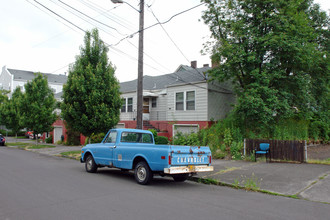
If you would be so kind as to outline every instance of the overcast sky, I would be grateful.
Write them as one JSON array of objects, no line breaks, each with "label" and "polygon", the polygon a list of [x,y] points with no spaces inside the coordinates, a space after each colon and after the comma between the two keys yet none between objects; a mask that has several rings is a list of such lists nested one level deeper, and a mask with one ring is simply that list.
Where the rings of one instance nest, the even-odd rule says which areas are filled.
[{"label": "overcast sky", "polygon": [[[139,13],[126,4],[114,4],[109,0],[9,0],[1,0],[0,54],[0,65],[8,68],[47,73],[62,74],[68,71],[68,65],[75,61],[75,56],[80,54],[79,47],[83,44],[84,30],[90,30],[95,27],[99,29],[102,40],[110,46],[108,55],[109,59],[116,68],[116,76],[120,82],[137,79],[138,34],[132,35],[138,31],[139,23]],[[211,64],[209,55],[202,56],[200,52],[203,48],[203,44],[209,39],[210,34],[207,26],[201,20],[201,14],[205,7],[203,5],[176,16],[162,26],[158,25],[144,31],[144,74],[152,76],[171,73],[181,64],[190,65],[190,62],[196,60],[199,68],[205,64]],[[165,22],[175,15],[200,4],[200,0],[145,0],[145,27],[157,23],[157,19],[161,22]],[[329,11],[330,7],[330,0],[317,0],[313,2],[320,3],[322,9]],[[139,10],[139,0],[127,0],[126,2]]]}]

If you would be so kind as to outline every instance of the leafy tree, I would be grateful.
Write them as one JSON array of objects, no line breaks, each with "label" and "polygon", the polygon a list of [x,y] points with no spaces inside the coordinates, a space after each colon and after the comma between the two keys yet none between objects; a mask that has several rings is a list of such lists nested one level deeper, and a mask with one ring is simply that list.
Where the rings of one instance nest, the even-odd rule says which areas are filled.
[{"label": "leafy tree", "polygon": [[75,63],[70,68],[67,83],[63,89],[64,93],[63,98],[63,102],[61,106],[63,118],[73,130],[81,132],[85,136],[89,137],[94,133],[106,132],[110,128],[114,127],[119,122],[119,110],[121,106],[121,101],[119,89],[119,83],[114,74],[115,70],[111,63],[109,63],[107,55],[108,49],[99,37],[98,30],[95,29],[91,32],[86,32],[84,40],[84,45],[80,50],[80,55],[76,57]]},{"label": "leafy tree", "polygon": [[0,90],[0,103],[1,105],[4,101],[8,100],[8,96],[6,95],[10,92],[9,91],[1,89]]},{"label": "leafy tree", "polygon": [[[6,95],[10,92],[9,91],[1,89],[0,90],[0,109],[2,105],[5,101],[9,100],[8,99],[8,96]],[[3,124],[4,118],[3,114],[2,116],[2,111],[0,111],[0,124]]]},{"label": "leafy tree", "polygon": [[[311,0],[224,0],[220,1],[214,0],[202,0],[208,8],[203,15],[204,22],[209,26],[214,41],[206,44],[206,52],[212,53],[212,61],[220,65],[209,73],[212,78],[221,81],[232,80],[235,86],[237,97],[237,104],[235,108],[235,115],[242,120],[244,127],[252,129],[267,129],[274,123],[284,118],[300,117],[306,119],[310,119],[315,109],[326,106],[329,99],[329,78],[329,29],[329,19],[325,12],[320,12],[318,5],[313,5]],[[317,93],[322,93],[322,98],[318,97]]]},{"label": "leafy tree", "polygon": [[0,109],[0,116],[3,120],[3,124],[7,127],[5,128],[11,129],[13,133],[15,133],[17,138],[17,133],[22,129],[24,128],[22,121],[22,117],[20,112],[20,108],[23,97],[23,95],[19,87],[17,88],[16,88],[10,100],[5,101],[1,106]]},{"label": "leafy tree", "polygon": [[[36,73],[34,79],[26,84],[25,85],[25,93],[23,99],[21,103],[21,113],[23,118],[23,122],[24,126],[32,130],[36,136],[38,133],[48,132],[53,129],[52,125],[55,121],[57,117],[55,111],[54,113],[56,101],[54,97],[54,94],[50,88],[49,89],[47,78],[40,73]],[[37,144],[37,137],[36,142]]]}]

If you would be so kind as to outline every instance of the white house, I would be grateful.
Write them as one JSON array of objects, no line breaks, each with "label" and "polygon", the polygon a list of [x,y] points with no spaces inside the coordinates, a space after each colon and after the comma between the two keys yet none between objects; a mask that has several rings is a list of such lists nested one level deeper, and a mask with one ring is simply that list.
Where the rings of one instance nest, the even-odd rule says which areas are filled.
[{"label": "white house", "polygon": [[[0,88],[10,91],[9,96],[13,93],[16,88],[16,87],[20,87],[22,92],[26,91],[25,90],[24,86],[27,82],[32,80],[35,77],[34,72],[22,70],[10,69],[8,69],[5,65],[2,69],[0,76]],[[41,74],[46,76],[48,80],[48,84],[50,88],[54,91],[55,97],[58,101],[59,99],[60,101],[63,88],[63,86],[66,82],[67,80],[67,76],[65,75],[60,75],[41,73]]]}]

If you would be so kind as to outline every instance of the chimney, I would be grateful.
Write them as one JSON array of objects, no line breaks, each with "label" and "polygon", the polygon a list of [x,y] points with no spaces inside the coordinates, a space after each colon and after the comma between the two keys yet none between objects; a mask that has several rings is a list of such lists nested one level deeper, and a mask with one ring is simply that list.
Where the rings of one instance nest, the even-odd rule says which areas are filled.
[{"label": "chimney", "polygon": [[197,68],[197,61],[191,61],[191,67],[195,69]]},{"label": "chimney", "polygon": [[204,64],[203,67],[209,67],[209,64]]}]

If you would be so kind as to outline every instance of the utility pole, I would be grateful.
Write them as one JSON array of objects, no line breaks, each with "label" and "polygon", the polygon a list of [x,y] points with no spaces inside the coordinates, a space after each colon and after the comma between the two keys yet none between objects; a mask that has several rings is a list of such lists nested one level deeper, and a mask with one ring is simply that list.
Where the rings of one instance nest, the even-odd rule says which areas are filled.
[{"label": "utility pole", "polygon": [[139,129],[143,129],[143,49],[144,35],[143,37],[144,31],[144,0],[140,0],[140,10],[138,10],[134,7],[128,3],[122,0],[111,0],[114,4],[120,3],[124,3],[128,5],[135,10],[139,12],[139,35],[138,56],[138,69],[137,90],[137,123],[136,128]]},{"label": "utility pole", "polygon": [[139,25],[139,37],[138,58],[138,70],[137,89],[137,129],[143,129],[143,52],[144,32],[144,0],[140,0],[140,9],[139,14],[140,12]]}]

